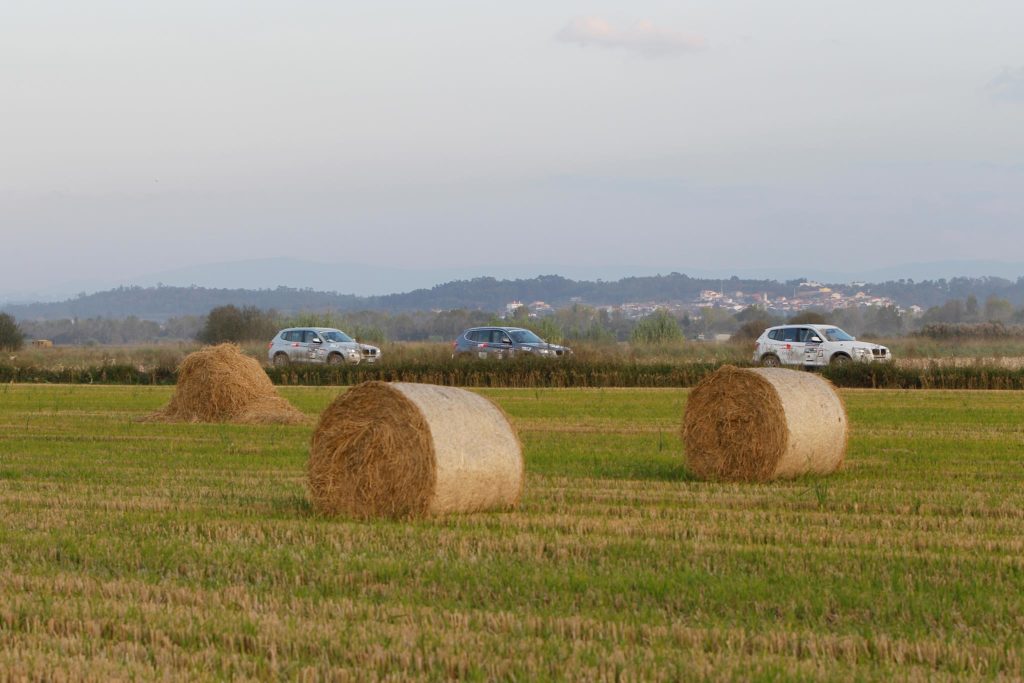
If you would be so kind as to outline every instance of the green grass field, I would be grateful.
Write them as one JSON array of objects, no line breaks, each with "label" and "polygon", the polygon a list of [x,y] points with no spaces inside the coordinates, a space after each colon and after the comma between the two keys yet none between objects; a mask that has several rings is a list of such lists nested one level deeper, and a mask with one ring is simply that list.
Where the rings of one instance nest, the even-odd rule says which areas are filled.
[{"label": "green grass field", "polygon": [[[132,420],[166,402],[170,388],[4,385],[0,387],[0,680],[173,679],[427,680],[902,679],[1021,678],[1024,674],[1024,393],[845,391],[853,431],[846,468],[834,476],[757,486],[692,482],[683,466],[678,428],[686,390],[486,390],[511,416],[523,439],[529,477],[521,511],[412,522],[357,522],[313,516],[304,491],[304,467],[311,428],[140,424]],[[337,388],[288,388],[281,392],[311,416],[332,401]]]}]

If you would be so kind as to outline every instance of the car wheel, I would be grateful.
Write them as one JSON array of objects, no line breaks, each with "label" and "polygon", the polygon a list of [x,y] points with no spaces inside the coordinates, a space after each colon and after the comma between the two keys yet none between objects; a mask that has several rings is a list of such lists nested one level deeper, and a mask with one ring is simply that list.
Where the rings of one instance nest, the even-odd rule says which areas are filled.
[{"label": "car wheel", "polygon": [[289,363],[289,359],[286,353],[279,353],[274,356],[273,361],[273,365],[276,367],[286,367]]},{"label": "car wheel", "polygon": [[342,364],[344,360],[341,354],[335,353],[331,353],[328,357],[327,361],[329,365],[338,365]]},{"label": "car wheel", "polygon": [[851,362],[851,358],[843,354],[837,354],[832,356],[830,360],[830,365],[834,366],[839,367],[847,365]]},{"label": "car wheel", "polygon": [[761,365],[764,367],[781,367],[781,362],[779,357],[773,354],[768,354],[763,356],[761,360]]}]

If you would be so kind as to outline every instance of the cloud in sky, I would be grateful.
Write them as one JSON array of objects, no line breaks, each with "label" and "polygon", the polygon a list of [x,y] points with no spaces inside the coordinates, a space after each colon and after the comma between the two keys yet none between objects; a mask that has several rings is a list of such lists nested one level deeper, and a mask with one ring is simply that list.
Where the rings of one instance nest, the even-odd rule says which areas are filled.
[{"label": "cloud in sky", "polygon": [[701,37],[658,27],[649,21],[641,21],[627,28],[616,27],[601,17],[592,16],[577,18],[571,21],[556,35],[556,39],[562,42],[574,43],[585,47],[590,46],[609,48],[619,48],[651,57],[673,56],[699,50],[705,48],[705,41]]},{"label": "cloud in sky", "polygon": [[1012,68],[1003,68],[1001,73],[987,84],[986,90],[993,99],[1006,102],[1024,102],[1024,67]]}]

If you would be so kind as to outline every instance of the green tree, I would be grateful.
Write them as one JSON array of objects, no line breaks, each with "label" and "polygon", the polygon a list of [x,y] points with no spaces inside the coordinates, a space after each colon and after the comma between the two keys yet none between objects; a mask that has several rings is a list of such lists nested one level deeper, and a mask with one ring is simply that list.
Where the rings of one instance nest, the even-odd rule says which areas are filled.
[{"label": "green tree", "polygon": [[550,316],[545,316],[532,325],[532,330],[539,336],[549,342],[559,344],[563,341],[563,333],[561,328],[555,319]]},{"label": "green tree", "polygon": [[958,323],[967,321],[967,315],[963,301],[959,299],[952,299],[947,301],[940,306],[934,306],[925,311],[921,318],[921,324],[924,325],[935,323]]},{"label": "green tree", "polygon": [[612,321],[606,311],[581,304],[574,304],[569,308],[556,311],[554,318],[562,332],[563,340],[583,340],[594,343],[610,343],[615,341],[616,337],[610,327]]},{"label": "green tree", "polygon": [[782,318],[770,314],[762,308],[755,306],[750,306],[735,315],[735,320],[741,324],[737,331],[733,333],[732,339],[740,341],[752,341],[758,338],[765,329],[782,323]]},{"label": "green tree", "polygon": [[264,311],[254,306],[239,308],[233,305],[228,305],[212,309],[208,315],[205,324],[197,336],[198,340],[210,344],[225,342],[240,342],[271,339],[279,327],[278,316],[272,311]]},{"label": "green tree", "polygon": [[737,326],[736,320],[730,310],[722,308],[708,307],[702,307],[700,310],[700,323],[698,328],[704,335],[719,333],[728,333],[734,331]]},{"label": "green tree", "polygon": [[522,326],[526,325],[531,321],[529,308],[525,304],[515,308],[509,317],[509,323]]},{"label": "green tree", "polygon": [[828,321],[825,315],[821,312],[810,310],[805,310],[790,317],[787,321],[788,324],[826,324]]},{"label": "green tree", "polygon": [[987,322],[1006,322],[1013,316],[1014,312],[1013,305],[1007,300],[991,294],[986,300],[984,306],[984,317]]},{"label": "green tree", "polygon": [[767,318],[748,320],[740,326],[737,331],[733,333],[731,339],[735,341],[754,341],[768,328],[774,326],[776,322]]},{"label": "green tree", "polygon": [[21,349],[24,344],[24,334],[16,322],[13,316],[6,313],[0,313],[0,350],[11,351],[16,351]]},{"label": "green tree", "polygon": [[652,314],[642,319],[638,322],[631,335],[631,342],[642,344],[655,344],[677,342],[683,338],[683,334],[675,317],[663,310],[657,310]]},{"label": "green tree", "polygon": [[965,311],[965,322],[977,322],[980,318],[980,313],[978,301],[975,295],[972,294],[967,297],[964,307]]},{"label": "green tree", "polygon": [[871,306],[864,312],[864,329],[872,335],[887,336],[895,336],[902,333],[904,325],[904,319],[897,307],[890,306]]}]

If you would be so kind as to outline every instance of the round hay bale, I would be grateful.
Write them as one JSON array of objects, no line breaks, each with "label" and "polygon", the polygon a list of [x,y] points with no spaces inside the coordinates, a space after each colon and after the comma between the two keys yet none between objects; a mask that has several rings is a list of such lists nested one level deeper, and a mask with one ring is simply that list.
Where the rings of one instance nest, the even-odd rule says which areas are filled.
[{"label": "round hay bale", "polygon": [[805,474],[829,474],[843,463],[847,444],[848,424],[844,403],[831,382],[810,372],[773,368],[741,369],[731,366],[723,366],[700,382],[689,395],[682,430],[688,469],[699,478],[718,480],[755,481],[794,477]]},{"label": "round hay bale", "polygon": [[308,468],[310,496],[316,510],[325,514],[343,514],[356,517],[414,517],[452,513],[515,508],[520,501],[525,474],[520,442],[504,413],[489,400],[463,389],[415,383],[388,383],[373,381],[359,384],[338,397],[323,413],[312,438]]},{"label": "round hay bale", "polygon": [[179,366],[176,390],[168,405],[147,418],[152,421],[183,422],[229,422],[251,424],[299,424],[307,421],[306,416],[280,396],[258,361],[244,354],[234,344],[221,344],[190,353]]}]

